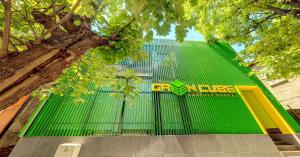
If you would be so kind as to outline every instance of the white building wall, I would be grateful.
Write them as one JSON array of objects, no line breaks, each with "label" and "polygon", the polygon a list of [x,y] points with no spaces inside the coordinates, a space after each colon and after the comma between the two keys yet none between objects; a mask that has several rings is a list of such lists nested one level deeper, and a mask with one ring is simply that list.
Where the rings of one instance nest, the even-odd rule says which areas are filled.
[{"label": "white building wall", "polygon": [[265,85],[272,93],[283,106],[285,109],[289,109],[288,106],[288,105],[293,109],[300,109],[300,77],[294,79],[284,80],[278,81],[280,82],[263,80],[262,81]]}]

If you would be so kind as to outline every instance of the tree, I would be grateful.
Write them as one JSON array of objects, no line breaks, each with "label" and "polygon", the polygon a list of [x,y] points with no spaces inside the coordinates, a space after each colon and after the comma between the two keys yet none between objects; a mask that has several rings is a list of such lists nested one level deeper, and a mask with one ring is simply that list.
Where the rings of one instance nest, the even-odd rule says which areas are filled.
[{"label": "tree", "polygon": [[11,14],[11,1],[9,0],[1,0],[2,5],[3,3],[4,9],[4,29],[3,34],[1,31],[1,36],[3,36],[2,39],[2,46],[0,52],[0,57],[6,57],[8,53],[9,38],[10,34],[10,30],[11,16],[12,12]]},{"label": "tree", "polygon": [[[8,54],[1,53],[0,68],[0,110],[19,99],[23,95],[28,94],[35,90],[47,85],[53,92],[62,93],[76,84],[76,88],[73,88],[75,95],[81,93],[88,93],[91,88],[90,83],[94,83],[93,86],[102,87],[107,83],[112,88],[128,93],[135,93],[132,83],[140,81],[136,75],[131,71],[120,71],[117,66],[110,66],[127,57],[134,59],[139,59],[146,56],[142,49],[143,42],[151,40],[155,29],[160,35],[165,35],[169,33],[171,23],[176,25],[177,40],[182,41],[188,27],[192,26],[192,22],[188,21],[184,19],[183,4],[184,0],[162,0],[158,1],[148,0],[72,0],[65,1],[45,0],[12,0],[10,6],[4,4],[9,0],[1,0],[4,5],[0,6],[0,21],[9,19],[8,15],[4,16],[10,8],[12,13],[10,29],[9,44],[4,43],[7,41],[4,34],[9,25],[5,21],[5,26],[1,23],[1,30],[5,29],[3,33],[3,39],[2,46],[8,45]],[[60,75],[60,79],[55,82]],[[115,79],[120,77],[124,79]]]},{"label": "tree", "polygon": [[300,9],[300,0],[221,0],[213,0],[203,1],[192,0],[185,2],[185,18],[196,21],[196,26],[198,30],[204,34],[207,40],[213,42],[217,40],[222,40],[227,41],[231,44],[241,44],[245,46],[245,50],[241,52],[239,56],[246,62],[255,63],[265,68],[259,72],[265,75],[270,79],[289,78],[299,76],[300,72]]}]

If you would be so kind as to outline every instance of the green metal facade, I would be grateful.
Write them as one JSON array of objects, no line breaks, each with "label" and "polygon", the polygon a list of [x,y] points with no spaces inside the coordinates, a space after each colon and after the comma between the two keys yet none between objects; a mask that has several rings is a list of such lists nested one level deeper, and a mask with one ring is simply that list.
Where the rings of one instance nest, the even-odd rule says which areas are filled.
[{"label": "green metal facade", "polygon": [[187,84],[233,85],[254,86],[259,86],[281,114],[296,132],[300,132],[300,127],[272,95],[255,76],[248,76],[249,69],[245,67],[241,67],[237,61],[233,60],[235,53],[230,46],[221,43],[211,46],[203,42],[185,42],[180,44],[173,41],[163,40],[155,40],[154,42],[145,45],[144,48],[149,54],[148,60],[138,62],[132,62],[128,60],[120,62],[119,65],[124,68],[134,68],[146,82],[143,86],[142,92],[134,104],[130,104],[125,101],[116,99],[108,95],[114,91],[100,89],[93,95],[86,96],[86,100],[84,104],[74,104],[71,97],[67,94],[65,96],[51,95],[48,100],[41,103],[40,112],[36,112],[22,132],[26,137],[37,136],[99,136],[106,135],[139,134],[164,135],[181,134],[262,134],[262,131],[241,98],[238,94],[226,95],[187,95],[179,96],[171,92],[155,92],[151,91],[151,83],[170,83],[175,80],[179,80]]}]

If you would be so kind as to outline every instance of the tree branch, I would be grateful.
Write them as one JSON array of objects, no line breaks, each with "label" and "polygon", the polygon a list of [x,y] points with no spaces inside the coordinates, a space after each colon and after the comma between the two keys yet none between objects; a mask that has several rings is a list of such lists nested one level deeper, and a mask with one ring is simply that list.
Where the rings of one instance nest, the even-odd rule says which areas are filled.
[{"label": "tree branch", "polygon": [[[10,43],[12,47],[17,51],[19,50],[17,49],[16,44],[13,43],[11,39],[9,39],[9,45]],[[3,32],[1,30],[0,32],[0,38],[4,37],[3,36]],[[11,35],[10,38],[12,38]]]},{"label": "tree branch", "polygon": [[277,14],[287,16],[285,15],[292,14],[295,18],[300,19],[300,10],[296,9],[290,10],[292,9],[284,9],[276,7],[269,5],[267,5],[267,9],[271,10],[272,11]]},{"label": "tree branch", "polygon": [[133,23],[136,19],[134,16],[133,19],[119,30],[119,31],[116,32],[108,38],[112,39],[110,40],[116,41],[120,40],[120,33],[122,32]]},{"label": "tree branch", "polygon": [[77,0],[77,1],[70,11],[68,12],[66,16],[62,18],[59,22],[52,26],[53,27],[48,28],[48,30],[39,37],[37,39],[37,44],[40,44],[43,38],[54,30],[58,27],[70,17],[75,10],[80,4],[81,0]]},{"label": "tree branch", "polygon": [[5,10],[4,15],[4,27],[2,41],[2,46],[0,52],[0,57],[7,57],[8,53],[9,38],[10,34],[11,14],[12,16],[11,7],[11,0],[1,0],[1,1],[3,5]]},{"label": "tree branch", "polygon": [[[10,38],[17,41],[19,44],[19,45],[23,45],[26,46],[26,42],[25,42],[18,38],[10,34]],[[2,39],[3,35],[3,33],[1,30],[0,32],[0,36]]]},{"label": "tree branch", "polygon": [[133,19],[122,28],[117,32],[118,34],[122,32],[136,20],[136,18],[134,16]]},{"label": "tree branch", "polygon": [[283,4],[286,4],[291,6],[296,7],[300,9],[300,1],[298,0],[290,0],[292,1],[288,0],[284,0]]},{"label": "tree branch", "polygon": [[[91,27],[91,23],[95,17],[94,16],[90,18],[89,18],[85,16],[81,18],[81,29],[89,29],[90,31]],[[103,6],[102,4],[104,0],[98,0],[96,4],[96,1],[91,1],[90,4],[93,8],[95,12],[102,10],[105,6],[105,5]]]},{"label": "tree branch", "polygon": [[33,27],[33,21],[29,19],[27,13],[26,13],[27,11],[26,6],[25,9],[24,8],[26,14],[25,15],[24,15],[19,11],[21,10],[17,10],[13,5],[12,7],[13,11],[17,13],[21,16],[22,16],[22,17],[27,23],[30,28],[30,29],[33,33],[34,37],[37,37],[37,34],[34,28]]},{"label": "tree branch", "polygon": [[[74,19],[81,19],[79,15],[72,14],[70,17],[71,18],[69,18],[62,23],[62,27],[69,33],[73,33],[78,31],[79,29],[79,27],[74,24]],[[67,13],[59,13],[58,15],[61,19],[66,16]]]},{"label": "tree branch", "polygon": [[14,43],[10,40],[9,41],[10,45],[14,48],[15,51],[18,51],[18,49]]},{"label": "tree branch", "polygon": [[241,32],[245,32],[241,34],[236,36],[232,35],[233,36],[229,36],[226,38],[231,38],[242,37],[249,34],[253,32],[260,26],[265,22],[270,19],[273,19],[274,18],[274,14],[271,14],[267,16],[263,19],[257,22],[256,20],[255,23],[255,24],[250,26],[243,31]]},{"label": "tree branch", "polygon": [[267,9],[268,9],[276,13],[276,14],[285,15],[289,14],[291,11],[292,10],[288,10],[279,8],[269,5],[267,5]]}]

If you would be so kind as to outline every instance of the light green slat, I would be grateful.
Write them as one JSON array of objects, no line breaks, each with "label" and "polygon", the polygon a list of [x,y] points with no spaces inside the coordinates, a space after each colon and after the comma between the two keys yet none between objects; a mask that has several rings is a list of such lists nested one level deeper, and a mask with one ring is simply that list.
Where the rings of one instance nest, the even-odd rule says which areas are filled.
[{"label": "light green slat", "polygon": [[109,93],[98,93],[96,99],[94,103],[94,107],[90,114],[88,122],[86,126],[86,130],[92,131],[96,134],[110,133],[114,133],[118,131],[118,127],[120,122],[120,118],[121,108],[122,102],[119,100],[113,98],[113,97],[109,96]]},{"label": "light green slat", "polygon": [[179,106],[178,100],[176,95],[170,94],[161,94],[161,111],[163,123],[163,129],[168,130],[174,130],[183,129],[183,123]]},{"label": "light green slat", "polygon": [[142,94],[139,96],[134,104],[126,104],[124,113],[123,126],[123,130],[148,130],[150,131],[154,129],[153,122],[153,111],[152,103],[153,105],[152,98],[152,94],[150,93],[148,94]]}]

